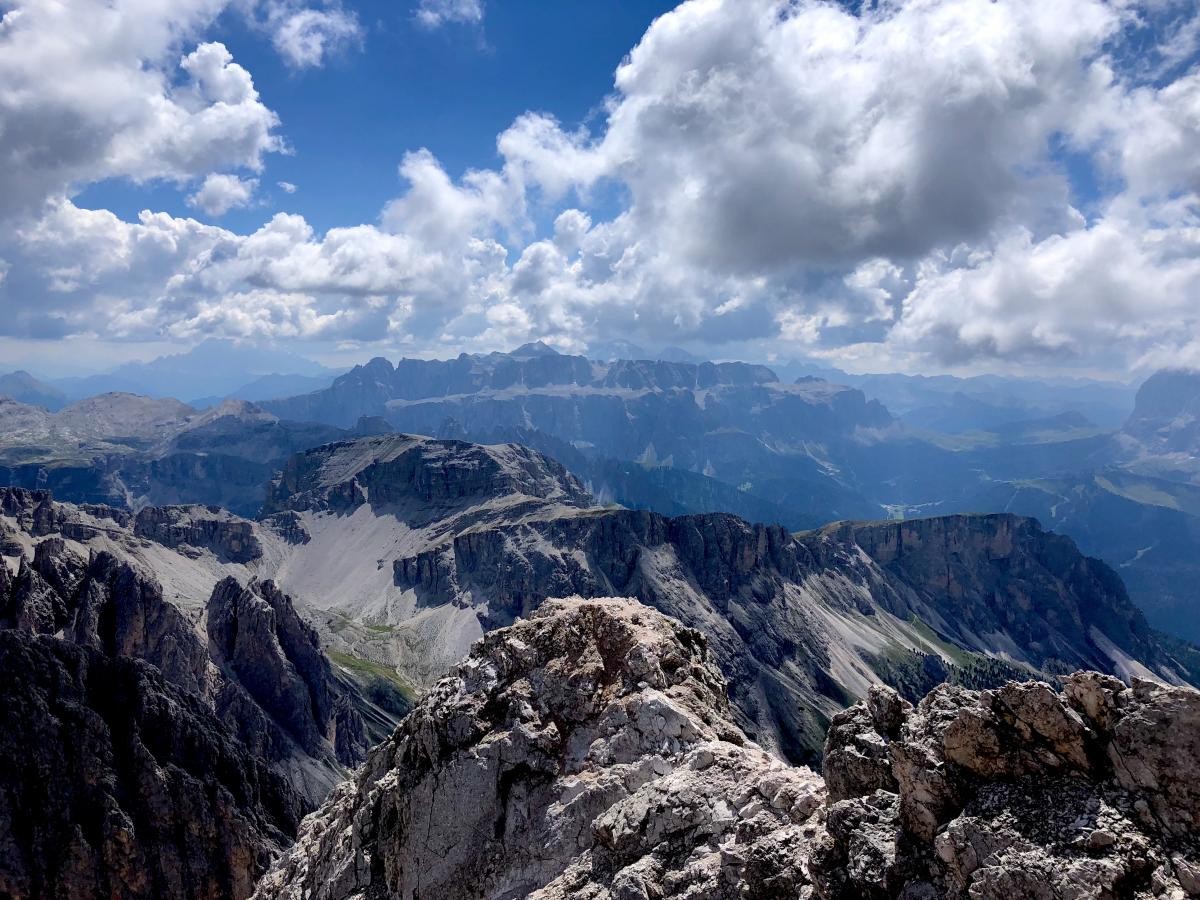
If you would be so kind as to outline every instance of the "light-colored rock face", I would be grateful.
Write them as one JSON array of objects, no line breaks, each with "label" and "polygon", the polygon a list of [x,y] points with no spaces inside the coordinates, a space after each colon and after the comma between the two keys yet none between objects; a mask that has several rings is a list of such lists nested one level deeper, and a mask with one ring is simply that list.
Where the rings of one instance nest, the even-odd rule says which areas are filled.
[{"label": "light-colored rock face", "polygon": [[[995,691],[975,692],[948,686],[939,687],[914,708],[902,703],[898,718],[884,724],[862,704],[836,717],[826,748],[825,773],[831,791],[826,833],[810,861],[810,873],[821,897],[939,897],[1008,900],[1015,898],[1134,898],[1199,896],[1200,795],[1195,776],[1200,760],[1200,692],[1136,680],[1132,687],[1098,673],[1078,673],[1065,679],[1063,694],[1042,683],[1011,683]],[[876,706],[889,692],[879,688],[868,706]]]},{"label": "light-colored rock face", "polygon": [[260,900],[479,898],[638,900],[667,897],[952,900],[1179,898],[1200,895],[1200,799],[1194,775],[1200,765],[1200,693],[1082,672],[1065,679],[1062,694],[1042,682],[1011,683],[993,692],[941,686],[914,707],[882,686],[835,719],[826,750],[827,788],[809,769],[785,766],[749,743],[731,722],[723,686],[699,634],[629,600],[550,601],[530,619],[482,638],[460,669],[437,685],[359,773],[303,824],[299,840],[258,885]]},{"label": "light-colored rock face", "polygon": [[804,882],[804,855],[825,791],[810,770],[787,766],[750,744],[730,720],[724,685],[699,634],[631,601],[606,600],[548,602],[531,619],[484,637],[457,671],[434,687],[388,742],[374,750],[363,770],[307,821],[296,845],[258,887],[260,898],[474,897],[761,897],[771,884],[782,896],[795,896]]}]

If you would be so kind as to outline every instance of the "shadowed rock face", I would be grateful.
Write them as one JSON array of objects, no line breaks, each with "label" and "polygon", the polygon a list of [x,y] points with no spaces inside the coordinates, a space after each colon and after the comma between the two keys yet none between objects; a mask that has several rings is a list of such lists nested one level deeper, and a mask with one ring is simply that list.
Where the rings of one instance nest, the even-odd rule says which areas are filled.
[{"label": "shadowed rock face", "polygon": [[260,900],[511,898],[615,900],[619,898],[874,898],[1008,900],[1019,898],[1177,898],[1200,895],[1200,790],[1192,776],[1200,762],[1200,693],[1137,680],[1131,688],[1096,672],[1071,675],[1060,694],[1043,682],[1010,683],[992,692],[943,685],[915,706],[880,686],[862,703],[836,716],[826,750],[827,789],[809,769],[785,766],[755,748],[731,722],[724,687],[701,634],[628,600],[549,601],[530,618],[481,638],[464,664],[435,687],[358,773],[305,822],[297,842],[259,883]]},{"label": "shadowed rock face", "polygon": [[917,597],[940,613],[956,643],[969,648],[986,646],[989,635],[1001,635],[1032,654],[1043,671],[1068,672],[1081,668],[1104,668],[1106,656],[1099,643],[1105,638],[1150,667],[1162,663],[1194,668],[1200,660],[1171,657],[1162,640],[1130,601],[1118,574],[1098,560],[1083,556],[1071,539],[1044,530],[1036,520],[1008,515],[954,516],[898,522],[833,525],[823,531],[858,546],[909,589],[901,595]]},{"label": "shadowed rock face", "polygon": [[[108,551],[84,559],[61,537],[46,537],[37,543],[32,563],[22,557],[17,574],[11,575],[6,565],[0,566],[0,627],[55,636],[111,657],[139,659],[153,665],[167,682],[202,701],[256,757],[288,777],[311,805],[317,803],[341,776],[344,768],[361,762],[370,743],[359,708],[367,709],[358,694],[335,678],[314,630],[299,618],[289,598],[267,581],[244,588],[231,576],[216,586],[205,608],[206,635],[184,611],[165,599],[158,581]],[[190,526],[229,549],[228,523],[218,517],[211,531],[198,524]],[[178,537],[178,520],[154,527]],[[42,516],[57,516],[63,508],[38,506]],[[372,734],[383,734],[381,722],[372,721]]]},{"label": "shadowed rock face", "polygon": [[364,726],[350,699],[335,680],[328,660],[323,653],[315,630],[299,618],[290,599],[270,581],[252,584],[245,588],[232,576],[217,584],[207,607],[207,629],[210,653],[217,666],[229,673],[265,712],[305,753],[320,759],[332,747],[340,763],[353,766],[364,758],[368,745]]},{"label": "shadowed rock face", "polygon": [[26,631],[0,631],[0,680],[5,694],[0,716],[0,897],[53,897],[192,898],[214,900],[246,897],[274,855],[293,838],[305,805],[287,782],[228,732],[200,699],[172,684],[152,665]]}]

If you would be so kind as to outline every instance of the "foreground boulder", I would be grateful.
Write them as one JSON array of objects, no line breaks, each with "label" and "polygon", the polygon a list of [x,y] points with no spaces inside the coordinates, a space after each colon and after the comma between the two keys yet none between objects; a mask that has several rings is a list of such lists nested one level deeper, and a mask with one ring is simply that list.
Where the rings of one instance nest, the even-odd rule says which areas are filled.
[{"label": "foreground boulder", "polygon": [[1181,898],[1200,895],[1200,782],[1200,693],[1082,672],[1065,679],[1062,693],[1043,683],[1011,683],[991,692],[942,685],[914,707],[889,688],[872,688],[867,700],[836,716],[826,746],[825,783],[806,768],[788,766],[754,746],[732,722],[725,689],[701,634],[630,600],[550,600],[528,619],[483,637],[463,664],[433,689],[356,775],[304,822],[298,840],[257,886],[261,900],[488,898],[647,900],[662,898],[907,898],[1005,898]]},{"label": "foreground boulder", "polygon": [[1066,678],[1062,694],[1042,682],[1010,683],[997,690],[977,692],[943,684],[913,707],[887,688],[874,688],[867,700],[836,717],[826,746],[825,768],[830,801],[824,833],[808,864],[819,895],[828,898],[939,897],[1008,900],[1015,898],[1132,898],[1200,896],[1200,780],[1200,692],[1135,679],[1132,687],[1097,673],[1077,673]]},{"label": "foreground boulder", "polygon": [[373,751],[363,769],[306,822],[296,844],[258,887],[259,898],[510,897],[795,897],[805,883],[805,849],[812,840],[825,789],[811,770],[788,766],[751,745],[731,721],[725,688],[700,634],[632,601],[549,601],[528,620],[483,637],[460,668],[433,688],[387,742]]}]

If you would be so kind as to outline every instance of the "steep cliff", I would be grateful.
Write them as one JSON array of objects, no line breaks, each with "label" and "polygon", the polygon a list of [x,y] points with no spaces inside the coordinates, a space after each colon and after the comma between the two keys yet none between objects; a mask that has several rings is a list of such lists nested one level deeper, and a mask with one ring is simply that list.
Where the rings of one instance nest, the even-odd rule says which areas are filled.
[{"label": "steep cliff", "polygon": [[55,897],[190,898],[216,900],[247,897],[272,858],[292,840],[307,804],[284,779],[236,739],[199,698],[175,685],[148,663],[22,630],[0,630],[0,684],[5,685],[0,720],[0,897]]}]

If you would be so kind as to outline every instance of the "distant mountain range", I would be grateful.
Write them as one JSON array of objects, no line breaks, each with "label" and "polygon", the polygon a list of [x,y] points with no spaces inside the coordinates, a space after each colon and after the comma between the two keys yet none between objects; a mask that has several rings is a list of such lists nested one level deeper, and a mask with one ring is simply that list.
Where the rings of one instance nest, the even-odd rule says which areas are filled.
[{"label": "distant mountain range", "polygon": [[358,431],[308,423],[286,422],[244,401],[228,401],[202,412],[178,401],[111,392],[66,405],[56,413],[0,397],[0,484],[53,491],[74,501],[137,508],[147,504],[183,502],[214,504],[253,515],[261,505],[267,481],[288,456],[300,449],[376,430],[368,422]]},{"label": "distant mountain range", "polygon": [[[242,514],[256,513],[267,481],[290,453],[333,440],[391,430],[488,443],[518,442],[551,456],[574,472],[599,501],[671,515],[725,512],[802,531],[839,519],[872,519],[929,514],[1011,512],[1034,517],[1074,537],[1083,549],[1118,569],[1154,625],[1200,640],[1200,516],[1196,420],[1200,376],[1183,372],[1159,372],[1140,389],[1121,428],[1102,427],[1128,392],[1124,386],[1090,382],[1053,383],[990,377],[847,376],[868,389],[801,376],[792,384],[764,365],[617,359],[605,361],[558,353],[542,343],[502,354],[462,355],[452,360],[372,360],[307,393],[253,404],[227,404],[208,411],[117,395],[65,408],[53,415],[14,403],[1,407],[0,479],[14,485],[51,487],[66,499],[132,505],[187,501],[223,504]],[[253,396],[323,384],[328,375],[267,376],[237,392]],[[870,395],[873,389],[901,404],[902,416]],[[197,356],[230,349],[219,345],[197,348]]]},{"label": "distant mountain range", "polygon": [[56,387],[39,380],[26,371],[19,370],[8,374],[0,375],[0,397],[6,397],[24,404],[43,407],[50,411],[57,411],[68,403],[67,395]]},{"label": "distant mountain range", "polygon": [[182,353],[163,356],[147,362],[131,362],[97,375],[37,380],[24,371],[0,376],[0,395],[55,411],[70,402],[105,393],[131,393],[157,398],[175,398],[196,406],[212,406],[225,399],[260,400],[287,396],[325,387],[340,373],[288,351],[239,344],[233,341],[209,339]]}]

